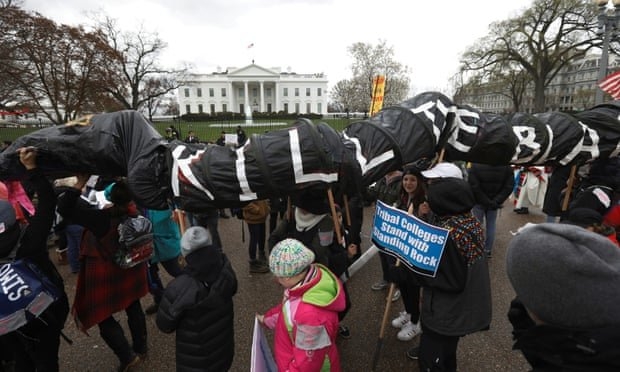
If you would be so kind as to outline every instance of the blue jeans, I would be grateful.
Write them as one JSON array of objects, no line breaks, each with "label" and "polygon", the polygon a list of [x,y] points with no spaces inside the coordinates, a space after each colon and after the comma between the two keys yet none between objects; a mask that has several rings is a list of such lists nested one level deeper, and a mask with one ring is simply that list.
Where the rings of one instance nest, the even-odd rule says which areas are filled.
[{"label": "blue jeans", "polygon": [[496,222],[498,213],[498,209],[489,209],[485,208],[481,205],[475,205],[472,210],[472,212],[479,221],[484,228],[485,234],[485,253],[491,253],[493,247],[496,230]]},{"label": "blue jeans", "polygon": [[65,227],[65,234],[67,242],[67,255],[70,267],[71,272],[75,273],[79,272],[80,266],[79,258],[80,254],[80,247],[83,230],[83,227],[79,225],[71,224]]}]

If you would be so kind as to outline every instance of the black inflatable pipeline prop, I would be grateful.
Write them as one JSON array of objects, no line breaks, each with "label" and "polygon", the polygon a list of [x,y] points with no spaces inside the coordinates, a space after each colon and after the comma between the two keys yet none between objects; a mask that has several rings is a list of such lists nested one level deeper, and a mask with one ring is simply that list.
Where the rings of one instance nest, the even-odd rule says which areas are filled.
[{"label": "black inflatable pipeline prop", "polygon": [[466,105],[457,105],[441,93],[427,92],[418,95],[396,106],[385,108],[369,119],[353,122],[340,134],[324,123],[315,123],[301,118],[288,128],[252,136],[242,147],[235,149],[215,145],[189,144],[178,141],[167,143],[139,113],[131,111],[94,115],[84,121],[42,129],[19,138],[0,156],[0,179],[21,179],[25,173],[14,152],[21,146],[36,146],[39,152],[39,165],[49,176],[58,177],[75,173],[126,176],[139,204],[152,209],[165,209],[167,199],[172,198],[180,208],[190,211],[237,206],[252,200],[292,194],[306,188],[337,183],[343,192],[353,194],[393,170],[422,158],[432,159],[443,149],[446,162],[459,160],[491,164],[537,165],[580,165],[599,158],[617,157],[620,152],[620,104],[616,101],[597,106],[574,115],[558,112],[537,114],[517,113],[506,116],[486,114]]}]

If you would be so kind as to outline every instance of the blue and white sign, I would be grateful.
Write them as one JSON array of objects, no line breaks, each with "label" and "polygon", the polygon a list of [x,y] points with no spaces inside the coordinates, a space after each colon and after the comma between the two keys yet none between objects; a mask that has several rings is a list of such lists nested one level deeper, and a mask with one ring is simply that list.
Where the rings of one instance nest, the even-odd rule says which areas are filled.
[{"label": "blue and white sign", "polygon": [[438,269],[440,260],[449,234],[448,230],[431,225],[403,211],[388,206],[378,200],[376,207],[376,211],[373,224],[372,239],[378,247],[386,252],[395,256],[417,273],[428,276],[435,277]]}]

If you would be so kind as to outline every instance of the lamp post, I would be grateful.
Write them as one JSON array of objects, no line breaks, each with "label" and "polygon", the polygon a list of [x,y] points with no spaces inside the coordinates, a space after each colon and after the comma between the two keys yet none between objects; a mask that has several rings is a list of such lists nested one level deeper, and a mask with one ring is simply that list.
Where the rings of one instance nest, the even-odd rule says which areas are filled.
[{"label": "lamp post", "polygon": [[[602,52],[599,67],[598,80],[599,82],[607,76],[608,60],[609,45],[614,30],[619,27],[620,15],[620,0],[613,0],[614,9],[610,10],[607,6],[610,0],[594,0],[599,7],[598,24],[598,32],[603,34],[603,39]],[[595,105],[603,104],[603,91],[599,87],[596,91],[595,100]]]}]

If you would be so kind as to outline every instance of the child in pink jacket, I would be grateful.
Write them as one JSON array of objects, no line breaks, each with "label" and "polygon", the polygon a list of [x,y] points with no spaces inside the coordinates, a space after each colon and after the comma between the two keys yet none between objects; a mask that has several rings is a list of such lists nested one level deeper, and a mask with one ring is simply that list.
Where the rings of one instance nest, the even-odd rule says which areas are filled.
[{"label": "child in pink jacket", "polygon": [[282,302],[269,310],[263,315],[256,316],[265,327],[274,330],[274,348],[275,360],[279,371],[301,371],[305,372],[320,371],[341,372],[340,360],[335,340],[338,332],[338,313],[345,309],[345,295],[340,280],[322,264],[313,264],[315,254],[296,239],[284,239],[273,247],[269,259],[270,271],[276,276],[279,283],[285,288]]}]

